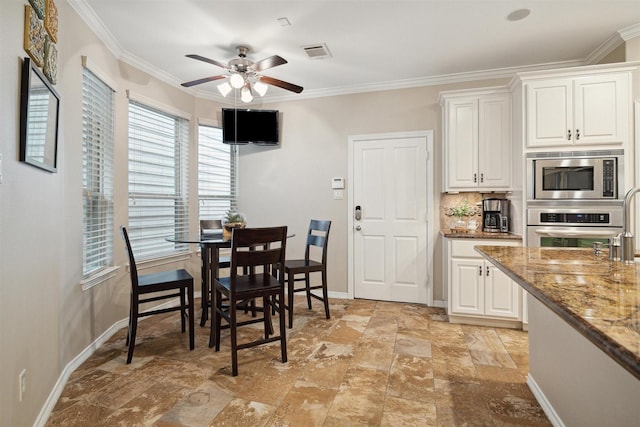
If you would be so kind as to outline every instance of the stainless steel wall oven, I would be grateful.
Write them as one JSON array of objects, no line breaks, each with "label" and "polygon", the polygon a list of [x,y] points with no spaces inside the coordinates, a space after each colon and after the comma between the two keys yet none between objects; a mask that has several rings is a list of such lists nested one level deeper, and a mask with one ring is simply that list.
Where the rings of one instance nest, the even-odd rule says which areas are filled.
[{"label": "stainless steel wall oven", "polygon": [[608,243],[608,239],[620,233],[623,228],[623,207],[619,204],[602,204],[598,206],[583,206],[575,205],[569,206],[542,206],[530,207],[527,211],[527,245],[543,247],[581,247],[592,248],[594,242]]}]

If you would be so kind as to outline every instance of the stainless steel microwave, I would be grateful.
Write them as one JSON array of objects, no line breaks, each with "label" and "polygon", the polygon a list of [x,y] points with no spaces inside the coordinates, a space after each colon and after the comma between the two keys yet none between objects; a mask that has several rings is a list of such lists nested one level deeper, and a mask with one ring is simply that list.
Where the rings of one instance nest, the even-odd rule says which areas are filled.
[{"label": "stainless steel microwave", "polygon": [[618,199],[619,181],[620,156],[610,156],[586,157],[538,158],[532,160],[532,165],[530,169],[533,174],[533,198],[537,200],[572,199],[607,200],[613,200]]}]

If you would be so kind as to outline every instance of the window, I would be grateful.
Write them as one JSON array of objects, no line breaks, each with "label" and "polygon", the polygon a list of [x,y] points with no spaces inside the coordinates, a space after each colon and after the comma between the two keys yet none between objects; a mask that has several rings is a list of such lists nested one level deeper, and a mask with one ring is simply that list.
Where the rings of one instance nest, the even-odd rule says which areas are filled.
[{"label": "window", "polygon": [[130,99],[129,109],[129,234],[133,250],[138,259],[149,259],[172,255],[188,250],[187,244],[179,244],[168,242],[164,238],[172,236],[184,238],[188,232],[188,120],[154,109]]},{"label": "window", "polygon": [[114,109],[114,91],[87,68],[83,68],[82,95],[82,129],[83,151],[82,159],[83,165],[83,277],[95,273],[111,264],[113,257],[113,145]]},{"label": "window", "polygon": [[237,158],[235,146],[222,143],[222,130],[216,127],[199,125],[198,172],[199,214],[199,219],[222,219],[229,209],[236,209],[237,205],[236,182],[236,172]]}]

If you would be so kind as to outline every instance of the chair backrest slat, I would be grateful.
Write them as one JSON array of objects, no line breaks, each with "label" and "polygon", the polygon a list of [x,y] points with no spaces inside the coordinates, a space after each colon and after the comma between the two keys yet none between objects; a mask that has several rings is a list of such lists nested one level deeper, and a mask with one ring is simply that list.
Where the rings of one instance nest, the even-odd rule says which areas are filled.
[{"label": "chair backrest slat", "polygon": [[305,259],[309,261],[311,252],[310,250],[311,246],[314,246],[322,248],[321,263],[326,264],[327,250],[329,233],[331,225],[331,221],[327,220],[311,220],[310,223],[307,238],[305,253]]},{"label": "chair backrest slat", "polygon": [[200,220],[200,232],[203,233],[207,230],[222,230],[222,221],[220,220]]},{"label": "chair backrest slat", "polygon": [[287,226],[279,227],[255,228],[234,229],[232,234],[231,257],[231,276],[235,278],[239,267],[252,267],[263,266],[266,273],[269,265],[284,263],[286,247],[286,242]]}]

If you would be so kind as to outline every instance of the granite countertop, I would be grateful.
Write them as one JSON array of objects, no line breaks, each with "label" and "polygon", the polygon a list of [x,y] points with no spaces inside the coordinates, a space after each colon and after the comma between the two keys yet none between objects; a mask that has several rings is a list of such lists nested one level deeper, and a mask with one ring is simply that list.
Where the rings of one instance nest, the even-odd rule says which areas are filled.
[{"label": "granite countertop", "polygon": [[444,229],[440,231],[444,237],[449,238],[474,239],[491,239],[512,240],[516,240],[521,241],[523,236],[507,232],[509,233],[495,232],[485,232],[480,230],[464,232],[456,232],[449,229]]},{"label": "granite countertop", "polygon": [[640,264],[626,264],[609,261],[606,249],[601,255],[594,255],[593,249],[485,246],[476,246],[476,250],[518,283],[533,296],[539,300],[640,380]]}]

